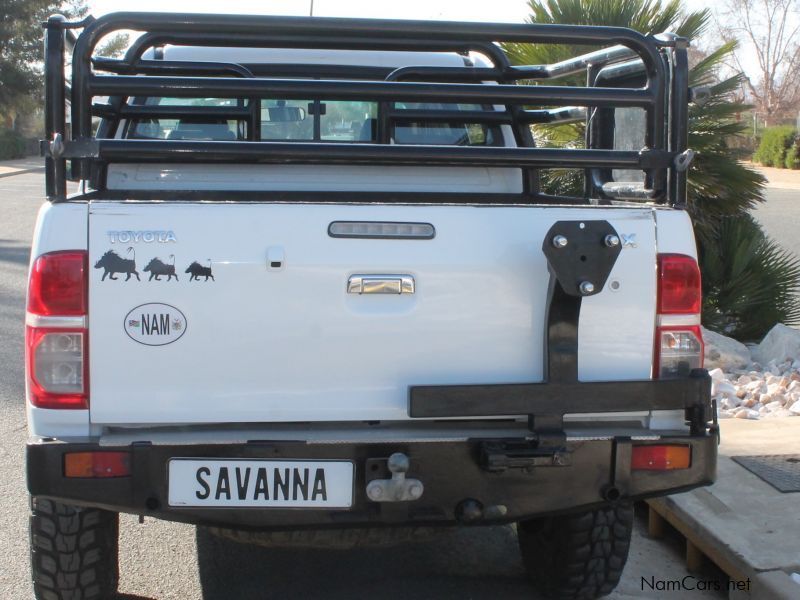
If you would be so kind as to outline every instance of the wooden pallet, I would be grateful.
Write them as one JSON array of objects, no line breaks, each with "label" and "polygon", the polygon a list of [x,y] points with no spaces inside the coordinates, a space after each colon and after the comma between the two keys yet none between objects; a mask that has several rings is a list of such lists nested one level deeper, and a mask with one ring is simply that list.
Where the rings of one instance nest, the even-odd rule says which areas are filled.
[{"label": "wooden pallet", "polygon": [[655,539],[663,537],[667,523],[671,526],[685,538],[686,548],[686,567],[689,572],[695,573],[701,570],[706,560],[711,561],[732,580],[741,581],[751,578],[756,574],[744,569],[723,552],[716,540],[701,529],[693,527],[682,519],[670,506],[664,498],[656,498],[645,501],[648,507],[648,534]]}]

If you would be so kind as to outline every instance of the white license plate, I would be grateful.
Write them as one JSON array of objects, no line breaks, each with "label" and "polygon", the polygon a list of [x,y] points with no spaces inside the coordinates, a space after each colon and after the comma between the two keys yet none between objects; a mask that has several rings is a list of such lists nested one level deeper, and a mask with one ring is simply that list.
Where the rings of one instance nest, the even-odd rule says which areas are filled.
[{"label": "white license plate", "polygon": [[169,460],[169,506],[287,508],[291,507],[312,508],[347,508],[352,505],[353,493],[354,465],[349,461],[257,460],[229,460],[181,458]]}]

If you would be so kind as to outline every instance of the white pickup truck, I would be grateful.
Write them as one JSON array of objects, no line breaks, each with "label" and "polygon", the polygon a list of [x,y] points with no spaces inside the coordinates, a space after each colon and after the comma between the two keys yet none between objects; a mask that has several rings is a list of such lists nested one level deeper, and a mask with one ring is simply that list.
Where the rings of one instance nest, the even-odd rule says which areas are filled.
[{"label": "white pickup truck", "polygon": [[[522,555],[535,586],[552,597],[594,598],[613,590],[625,565],[631,533],[633,500],[709,484],[715,477],[717,441],[700,329],[700,279],[691,222],[684,209],[688,163],[686,41],[674,35],[646,36],[621,28],[119,13],[74,24],[53,16],[46,25],[47,202],[41,209],[34,234],[27,308],[28,487],[32,498],[31,543],[34,585],[37,599],[109,598],[117,588],[118,512],[206,525],[234,537],[268,539],[274,531],[376,534],[459,525],[516,523]],[[558,64],[513,66],[498,42],[596,45],[600,49]],[[585,124],[586,148],[537,146],[536,131],[563,123]],[[93,56],[101,37],[122,29],[144,32],[122,60]],[[585,183],[573,196],[541,188],[541,176],[554,168],[573,172]],[[80,181],[80,193],[66,195],[66,180]]]}]

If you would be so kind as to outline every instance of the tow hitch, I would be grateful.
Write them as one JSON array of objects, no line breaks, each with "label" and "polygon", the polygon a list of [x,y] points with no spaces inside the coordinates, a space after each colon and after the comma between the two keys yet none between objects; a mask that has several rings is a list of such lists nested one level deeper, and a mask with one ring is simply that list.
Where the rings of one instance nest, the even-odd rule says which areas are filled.
[{"label": "tow hitch", "polygon": [[423,483],[419,479],[405,478],[411,464],[408,456],[402,453],[394,453],[387,460],[387,467],[391,473],[391,479],[376,479],[369,482],[366,487],[366,492],[369,499],[375,502],[400,502],[417,500],[422,496],[424,489]]}]

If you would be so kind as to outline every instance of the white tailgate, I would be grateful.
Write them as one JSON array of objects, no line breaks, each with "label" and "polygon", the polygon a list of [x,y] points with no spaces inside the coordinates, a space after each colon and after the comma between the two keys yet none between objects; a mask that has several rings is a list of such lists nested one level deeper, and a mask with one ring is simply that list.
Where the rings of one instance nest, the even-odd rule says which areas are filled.
[{"label": "white tailgate", "polygon": [[[650,378],[655,313],[655,231],[652,211],[646,208],[414,206],[232,203],[139,203],[93,202],[90,207],[89,248],[91,268],[108,250],[134,261],[141,281],[120,273],[101,282],[105,269],[90,268],[90,409],[92,422],[102,424],[382,420],[406,420],[408,385],[535,382],[541,380],[548,271],[541,249],[544,234],[557,220],[606,219],[622,234],[635,234],[637,246],[623,248],[609,280],[619,284],[583,301],[578,362],[582,381]],[[328,236],[331,221],[421,222],[435,225],[436,237],[430,240],[342,239]],[[400,274],[413,276],[417,288],[413,295],[348,295],[347,280],[353,274]],[[143,269],[153,257],[173,264],[178,278],[154,280]],[[212,270],[213,278],[190,281],[186,268],[194,261]],[[278,270],[266,266],[269,254],[284,261]],[[143,331],[142,316],[151,327]]]}]

